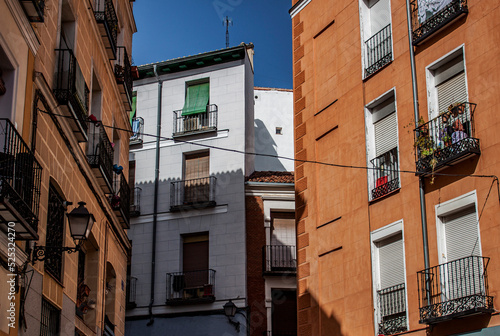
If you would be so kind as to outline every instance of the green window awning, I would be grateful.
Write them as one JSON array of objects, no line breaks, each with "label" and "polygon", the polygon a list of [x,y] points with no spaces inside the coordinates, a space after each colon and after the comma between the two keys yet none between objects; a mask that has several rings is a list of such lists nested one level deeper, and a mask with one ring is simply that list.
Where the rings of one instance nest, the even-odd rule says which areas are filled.
[{"label": "green window awning", "polygon": [[192,85],[187,87],[187,93],[186,97],[185,104],[182,111],[182,116],[190,115],[195,114],[206,112],[206,107],[208,103],[209,99],[209,83],[201,83],[203,84]]},{"label": "green window awning", "polygon": [[130,124],[132,125],[132,121],[135,116],[136,113],[137,97],[135,94],[133,97],[132,95],[132,109],[129,115]]}]

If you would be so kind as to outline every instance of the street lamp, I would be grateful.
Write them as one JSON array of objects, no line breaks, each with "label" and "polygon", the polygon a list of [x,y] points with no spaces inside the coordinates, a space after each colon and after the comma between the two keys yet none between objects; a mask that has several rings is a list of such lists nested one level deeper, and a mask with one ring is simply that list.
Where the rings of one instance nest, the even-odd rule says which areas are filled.
[{"label": "street lamp", "polygon": [[79,207],[74,209],[69,213],[66,214],[69,223],[70,233],[75,243],[75,247],[40,246],[35,245],[33,251],[33,262],[38,261],[42,261],[54,254],[65,251],[69,253],[80,251],[82,243],[88,238],[95,220],[94,216],[87,210],[85,202],[79,202]]},{"label": "street lamp", "polygon": [[238,333],[240,332],[240,323],[241,322],[237,321],[236,322],[231,319],[231,317],[234,317],[237,311],[237,307],[236,306],[232,301],[231,299],[223,306],[224,310],[224,313],[228,320],[235,328]]}]

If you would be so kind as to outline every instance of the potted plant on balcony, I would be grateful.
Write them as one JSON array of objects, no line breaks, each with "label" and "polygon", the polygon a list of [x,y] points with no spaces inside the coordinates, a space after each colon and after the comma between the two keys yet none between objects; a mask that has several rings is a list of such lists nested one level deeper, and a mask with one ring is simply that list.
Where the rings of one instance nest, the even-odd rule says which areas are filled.
[{"label": "potted plant on balcony", "polygon": [[453,117],[457,117],[459,113],[460,114],[463,114],[465,108],[464,104],[459,102],[455,102],[448,107],[448,111]]}]

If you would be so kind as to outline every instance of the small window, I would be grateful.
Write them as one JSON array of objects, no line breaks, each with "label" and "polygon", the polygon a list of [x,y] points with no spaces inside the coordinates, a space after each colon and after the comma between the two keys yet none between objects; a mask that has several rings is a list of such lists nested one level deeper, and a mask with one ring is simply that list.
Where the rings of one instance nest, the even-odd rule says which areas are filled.
[{"label": "small window", "polygon": [[53,306],[50,302],[42,298],[42,307],[40,325],[40,336],[48,336],[59,335],[60,329],[60,311],[57,307]]},{"label": "small window", "polygon": [[[64,199],[59,194],[55,187],[51,184],[49,188],[49,197],[47,219],[46,246],[57,247],[62,247],[64,239],[64,227],[66,210],[64,204]],[[44,266],[45,270],[58,280],[62,281],[62,252],[49,253],[51,254],[45,259]]]},{"label": "small window", "polygon": [[282,127],[276,127],[276,134],[278,135],[282,135]]}]

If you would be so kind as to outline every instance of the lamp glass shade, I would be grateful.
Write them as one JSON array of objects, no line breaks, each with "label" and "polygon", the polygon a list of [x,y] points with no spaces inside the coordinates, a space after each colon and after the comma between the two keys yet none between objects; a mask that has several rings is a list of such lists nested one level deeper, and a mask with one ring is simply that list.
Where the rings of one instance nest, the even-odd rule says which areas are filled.
[{"label": "lamp glass shade", "polygon": [[85,206],[85,202],[79,202],[79,207],[74,209],[67,215],[71,233],[72,238],[75,240],[86,240],[89,235],[95,220],[94,216],[90,213]]},{"label": "lamp glass shade", "polygon": [[234,317],[236,313],[237,308],[235,304],[230,300],[223,306],[225,315],[230,317]]}]

